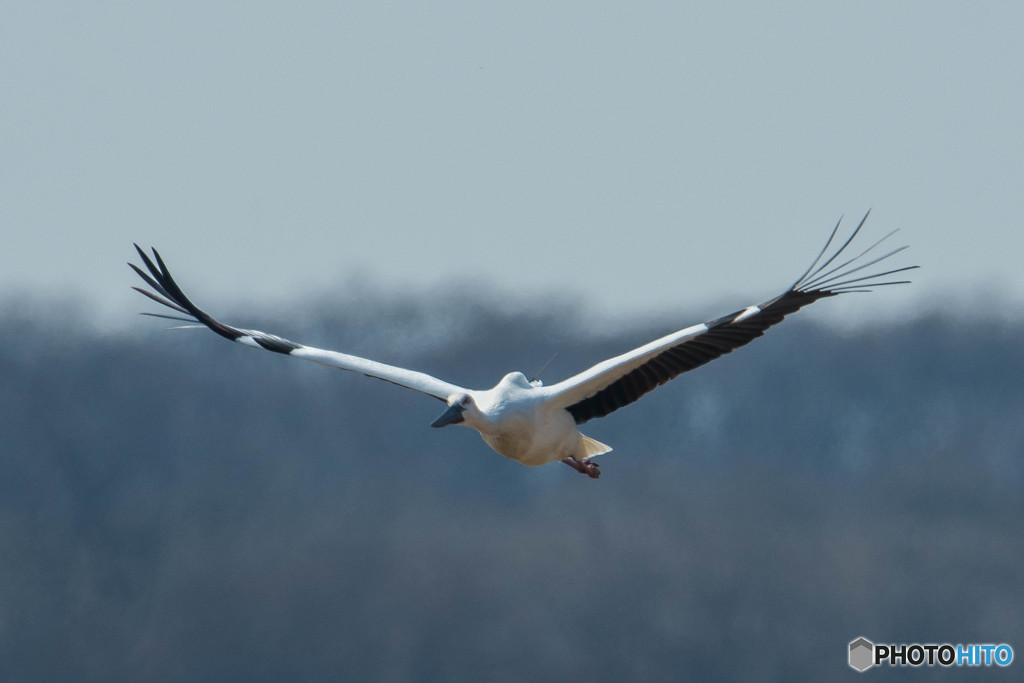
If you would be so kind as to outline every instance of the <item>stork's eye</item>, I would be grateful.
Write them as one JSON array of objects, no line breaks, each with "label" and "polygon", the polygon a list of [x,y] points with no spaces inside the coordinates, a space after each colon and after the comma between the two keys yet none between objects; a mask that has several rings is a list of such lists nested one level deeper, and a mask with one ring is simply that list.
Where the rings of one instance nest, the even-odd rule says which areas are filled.
[{"label": "stork's eye", "polygon": [[463,407],[468,407],[472,402],[472,398],[469,396],[465,396],[460,402]]}]

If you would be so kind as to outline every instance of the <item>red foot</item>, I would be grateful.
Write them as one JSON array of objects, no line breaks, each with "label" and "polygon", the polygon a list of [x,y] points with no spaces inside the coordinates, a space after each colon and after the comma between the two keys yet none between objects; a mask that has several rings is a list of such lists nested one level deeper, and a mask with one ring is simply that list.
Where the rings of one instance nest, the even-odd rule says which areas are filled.
[{"label": "red foot", "polygon": [[596,479],[600,477],[599,465],[597,463],[590,460],[586,460],[581,462],[571,457],[560,461],[568,465],[577,471],[588,476],[593,479]]}]

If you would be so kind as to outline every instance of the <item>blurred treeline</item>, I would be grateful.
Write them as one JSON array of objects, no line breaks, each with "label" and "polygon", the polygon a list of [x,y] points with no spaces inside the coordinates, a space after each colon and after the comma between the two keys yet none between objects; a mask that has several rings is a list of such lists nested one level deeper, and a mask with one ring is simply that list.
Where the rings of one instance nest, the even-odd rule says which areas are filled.
[{"label": "blurred treeline", "polygon": [[[846,644],[861,634],[876,642],[1007,642],[1024,653],[1024,324],[993,318],[923,317],[861,331],[829,329],[803,311],[749,346],[671,383],[635,404],[582,429],[616,449],[601,458],[603,477],[594,482],[558,464],[528,469],[493,454],[471,430],[428,428],[443,404],[382,382],[229,344],[205,331],[163,331],[161,323],[140,318],[137,335],[96,333],[73,309],[28,313],[9,305],[0,312],[0,676],[5,680],[623,680],[826,679],[847,673]],[[425,371],[467,386],[488,387],[509,370],[532,372],[557,351],[543,378],[550,382],[701,318],[687,315],[628,325],[585,321],[567,304],[512,306],[501,312],[466,297],[450,307],[372,297],[294,314],[225,315],[227,321]]]}]

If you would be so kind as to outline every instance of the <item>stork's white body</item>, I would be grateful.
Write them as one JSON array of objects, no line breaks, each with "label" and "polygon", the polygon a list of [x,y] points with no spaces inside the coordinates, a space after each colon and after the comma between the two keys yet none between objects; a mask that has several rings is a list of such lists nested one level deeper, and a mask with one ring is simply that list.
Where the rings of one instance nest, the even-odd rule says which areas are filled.
[{"label": "stork's white body", "polygon": [[528,466],[537,466],[568,458],[580,461],[610,451],[609,447],[581,434],[569,412],[552,400],[551,392],[529,382],[522,372],[507,373],[493,389],[467,392],[472,398],[478,410],[466,412],[463,424],[478,431],[485,442],[499,454]]}]

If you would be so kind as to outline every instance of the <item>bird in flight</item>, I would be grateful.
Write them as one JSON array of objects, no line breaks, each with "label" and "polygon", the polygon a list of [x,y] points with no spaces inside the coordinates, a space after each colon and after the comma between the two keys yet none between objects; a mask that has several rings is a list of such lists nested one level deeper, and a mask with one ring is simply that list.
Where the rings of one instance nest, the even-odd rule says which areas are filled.
[{"label": "bird in flight", "polygon": [[430,426],[462,425],[477,430],[489,447],[501,455],[530,467],[560,461],[596,480],[601,472],[593,457],[609,452],[612,448],[580,433],[579,426],[592,419],[602,417],[634,401],[664,383],[752,341],[789,314],[820,299],[846,293],[869,291],[874,287],[909,283],[887,277],[918,267],[863,271],[904,250],[905,246],[877,255],[868,255],[896,231],[891,232],[854,257],[842,257],[867,220],[866,214],[851,235],[826,258],[840,225],[838,221],[814,262],[785,292],[767,301],[678,331],[600,363],[576,375],[547,387],[517,371],[507,374],[493,388],[480,390],[464,388],[423,373],[339,352],[314,348],[259,331],[237,328],[218,321],[192,303],[172,277],[160,254],[153,248],[151,259],[136,243],[135,247],[147,271],[128,263],[153,291],[132,287],[140,293],[182,315],[144,314],[196,324],[190,327],[205,326],[225,338],[244,345],[367,375],[432,396],[448,406]]}]

